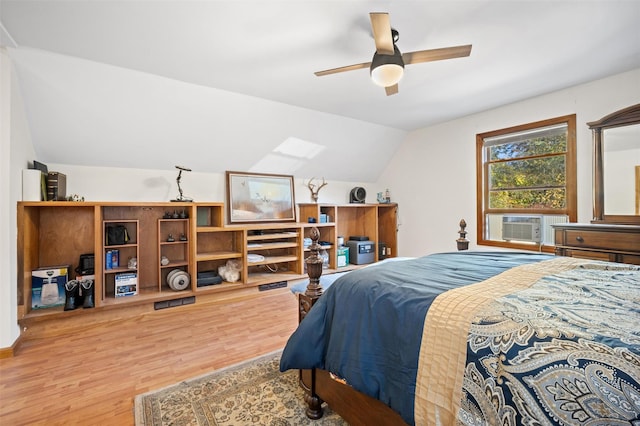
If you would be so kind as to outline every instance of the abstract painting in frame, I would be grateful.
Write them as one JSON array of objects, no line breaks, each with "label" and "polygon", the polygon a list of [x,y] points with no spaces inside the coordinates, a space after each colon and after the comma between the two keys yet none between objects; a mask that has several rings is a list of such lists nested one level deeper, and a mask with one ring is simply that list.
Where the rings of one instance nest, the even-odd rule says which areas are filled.
[{"label": "abstract painting in frame", "polygon": [[294,186],[293,176],[287,175],[264,174],[254,173],[226,171],[228,220],[230,224],[239,223],[282,222],[296,222]]}]

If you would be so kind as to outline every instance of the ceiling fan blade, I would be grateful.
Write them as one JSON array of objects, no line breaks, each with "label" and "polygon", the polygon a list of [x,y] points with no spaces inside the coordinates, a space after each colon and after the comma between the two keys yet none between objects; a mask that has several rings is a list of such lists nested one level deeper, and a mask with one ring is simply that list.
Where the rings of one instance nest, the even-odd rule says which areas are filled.
[{"label": "ceiling fan blade", "polygon": [[371,62],[355,64],[352,65],[331,69],[320,71],[313,73],[317,76],[322,76],[339,73],[349,71],[365,68],[370,68]]},{"label": "ceiling fan blade", "polygon": [[389,17],[389,13],[370,13],[370,17],[377,54],[394,55],[394,48]]},{"label": "ceiling fan blade", "polygon": [[457,46],[443,48],[426,50],[403,53],[402,56],[405,65],[425,62],[442,60],[469,56],[471,51],[472,45],[463,45]]},{"label": "ceiling fan blade", "polygon": [[385,91],[387,96],[390,96],[398,93],[398,84],[396,84],[392,86],[385,87]]}]

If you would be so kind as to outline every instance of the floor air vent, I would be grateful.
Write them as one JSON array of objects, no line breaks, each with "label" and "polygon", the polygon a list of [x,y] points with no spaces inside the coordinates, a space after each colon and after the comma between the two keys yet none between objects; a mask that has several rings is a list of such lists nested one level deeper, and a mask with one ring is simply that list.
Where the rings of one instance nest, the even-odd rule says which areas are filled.
[{"label": "floor air vent", "polygon": [[186,305],[193,304],[195,303],[195,296],[186,297],[175,299],[157,302],[154,303],[154,309],[157,310]]},{"label": "floor air vent", "polygon": [[258,287],[259,291],[262,291],[275,289],[285,287],[287,287],[287,281],[279,281],[281,282],[276,282],[267,284],[259,285]]}]

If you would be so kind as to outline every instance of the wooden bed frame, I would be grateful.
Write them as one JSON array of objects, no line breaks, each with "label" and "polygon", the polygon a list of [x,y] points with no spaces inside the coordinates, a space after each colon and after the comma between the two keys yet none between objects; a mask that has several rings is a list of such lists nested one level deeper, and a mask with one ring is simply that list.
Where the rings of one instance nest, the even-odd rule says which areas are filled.
[{"label": "wooden bed frame", "polygon": [[[407,425],[399,414],[380,401],[355,390],[351,387],[334,379],[328,371],[319,369],[300,370],[300,385],[305,390],[306,414],[310,419],[320,419],[323,414],[322,403],[326,402],[330,407],[352,426],[361,425]],[[312,228],[311,233],[312,243],[310,247],[311,255],[305,260],[309,282],[305,293],[299,295],[299,322],[303,319],[323,292],[320,282],[323,260],[319,255],[321,248],[318,242],[320,236],[317,228]],[[467,250],[469,242],[466,238],[466,221],[461,220],[459,233],[460,237],[456,240],[458,250]]]}]

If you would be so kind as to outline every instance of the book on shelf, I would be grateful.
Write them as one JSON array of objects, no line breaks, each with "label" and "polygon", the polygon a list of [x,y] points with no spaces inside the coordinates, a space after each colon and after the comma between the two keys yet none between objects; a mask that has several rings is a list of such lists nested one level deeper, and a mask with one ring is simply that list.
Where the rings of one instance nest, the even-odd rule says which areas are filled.
[{"label": "book on shelf", "polygon": [[119,273],[115,275],[115,297],[120,297],[136,295],[137,293],[137,272],[127,272],[125,273]]}]

